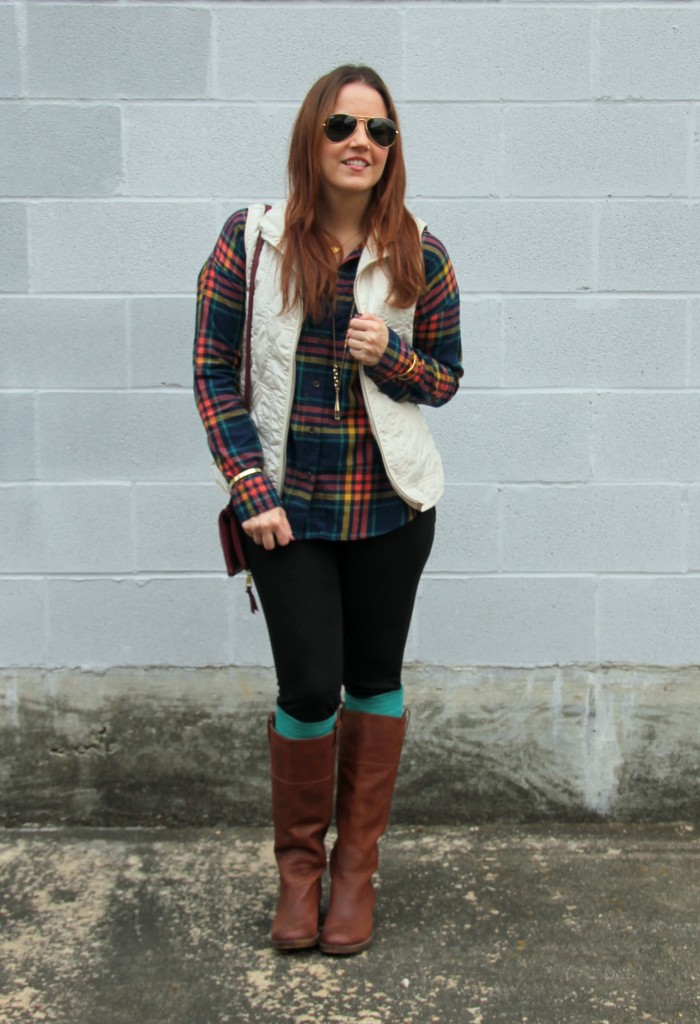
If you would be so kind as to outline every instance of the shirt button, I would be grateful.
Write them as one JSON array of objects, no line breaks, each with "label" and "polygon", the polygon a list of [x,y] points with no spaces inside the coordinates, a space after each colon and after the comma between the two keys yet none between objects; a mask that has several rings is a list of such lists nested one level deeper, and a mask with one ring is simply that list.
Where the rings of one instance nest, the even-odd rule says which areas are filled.
[{"label": "shirt button", "polygon": [[315,434],[316,430],[316,428],[312,426],[308,428],[308,433],[311,434]]},{"label": "shirt button", "polygon": [[312,386],[317,389],[320,388],[320,380],[318,379],[313,379],[312,382]]},{"label": "shirt button", "polygon": [[311,472],[307,472],[305,475],[307,480],[311,480],[312,478],[312,474]]}]

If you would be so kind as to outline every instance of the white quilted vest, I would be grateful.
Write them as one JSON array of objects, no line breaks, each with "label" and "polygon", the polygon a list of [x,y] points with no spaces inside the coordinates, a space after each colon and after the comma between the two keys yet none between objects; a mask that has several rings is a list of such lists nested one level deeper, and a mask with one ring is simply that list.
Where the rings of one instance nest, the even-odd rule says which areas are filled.
[{"label": "white quilted vest", "polygon": [[[280,243],[284,228],[285,202],[279,202],[266,213],[263,205],[250,206],[245,233],[248,285],[250,289],[251,258],[260,232],[264,240],[255,283],[251,346],[252,390],[250,410],[260,438],[267,473],[281,494],[285,471],[287,434],[294,390],[295,352],[303,321],[303,311],[298,307],[283,314],[279,281]],[[443,494],[444,477],[441,459],[418,407],[412,402],[397,402],[381,392],[360,366],[360,379],[371,428],[379,447],[388,477],[394,489],[410,506],[422,511],[433,507]],[[407,344],[411,344],[415,306],[403,309],[388,305],[389,283],[384,268],[370,244],[363,250],[358,267],[354,289],[356,310],[372,313],[382,318]],[[421,233],[426,224],[416,220],[417,230]]]}]

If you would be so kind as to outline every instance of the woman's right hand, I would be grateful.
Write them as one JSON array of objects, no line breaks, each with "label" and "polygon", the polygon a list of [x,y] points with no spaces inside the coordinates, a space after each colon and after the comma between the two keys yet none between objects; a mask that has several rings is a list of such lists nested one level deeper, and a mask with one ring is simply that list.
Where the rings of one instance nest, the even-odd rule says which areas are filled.
[{"label": "woman's right hand", "polygon": [[283,507],[277,507],[244,521],[241,528],[256,544],[264,546],[265,549],[272,550],[276,545],[285,546],[294,539],[291,528]]}]

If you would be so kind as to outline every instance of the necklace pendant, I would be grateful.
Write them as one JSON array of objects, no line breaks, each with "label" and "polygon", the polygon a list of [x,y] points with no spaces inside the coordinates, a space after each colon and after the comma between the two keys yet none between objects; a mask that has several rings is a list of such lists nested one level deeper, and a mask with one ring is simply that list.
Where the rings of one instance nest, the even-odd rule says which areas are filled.
[{"label": "necklace pendant", "polygon": [[[341,363],[339,364],[337,358],[335,323],[335,313],[334,311],[331,321],[333,352],[332,373],[332,377],[335,395],[334,408],[334,420],[339,421],[341,417],[340,404],[340,397],[342,378],[348,346],[348,338],[346,334]],[[350,316],[348,322],[352,319],[355,307],[354,301],[351,306]]]},{"label": "necklace pendant", "polygon": [[338,365],[334,361],[332,368],[332,375],[335,395],[334,410],[334,418],[336,421],[340,420],[340,406],[339,402],[340,390],[340,373]]}]

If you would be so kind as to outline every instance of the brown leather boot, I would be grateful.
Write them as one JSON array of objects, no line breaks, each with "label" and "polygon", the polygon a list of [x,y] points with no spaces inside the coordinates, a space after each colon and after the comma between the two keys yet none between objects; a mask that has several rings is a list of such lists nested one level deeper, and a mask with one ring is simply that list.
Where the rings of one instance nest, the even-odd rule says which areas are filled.
[{"label": "brown leather boot", "polygon": [[402,747],[409,716],[407,710],[401,718],[353,712],[343,709],[339,749],[336,813],[338,836],[331,855],[331,892],[329,906],[321,936],[320,947],[323,953],[343,955],[358,953],[370,946],[373,930],[373,911],[376,900],[371,878],[378,865],[378,840],[386,829]]},{"label": "brown leather boot", "polygon": [[274,730],[274,715],[269,715],[268,726],[271,759],[272,807],[274,830],[274,849],[280,877],[280,889],[277,911],[272,927],[271,940],[273,947],[279,950],[303,949],[315,946],[319,938],[319,909],[323,877],[327,862],[324,840],[332,817],[337,727],[327,736],[305,740],[289,740]]}]

